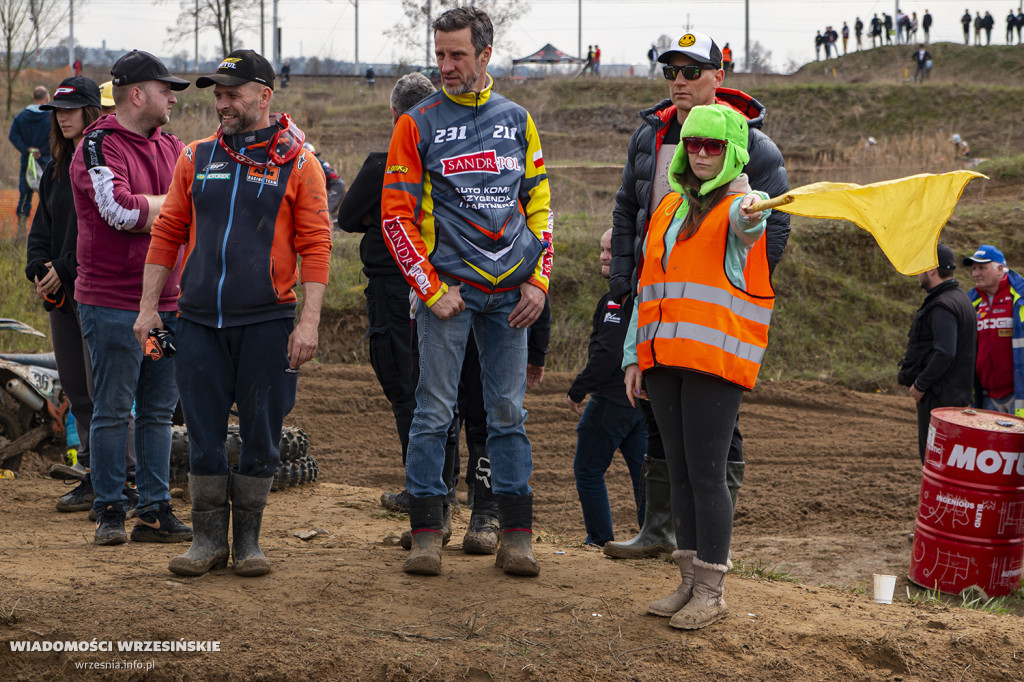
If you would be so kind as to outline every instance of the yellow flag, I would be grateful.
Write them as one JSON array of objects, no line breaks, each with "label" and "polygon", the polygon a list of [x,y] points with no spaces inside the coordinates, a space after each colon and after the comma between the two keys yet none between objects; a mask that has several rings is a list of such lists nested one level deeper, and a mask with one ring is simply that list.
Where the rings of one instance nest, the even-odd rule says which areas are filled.
[{"label": "yellow flag", "polygon": [[937,247],[940,233],[955,207],[967,183],[975,177],[988,177],[973,171],[960,170],[942,174],[923,174],[865,185],[846,183],[820,182],[794,189],[783,195],[789,203],[783,203],[773,208],[792,214],[809,217],[848,220],[872,234],[886,256],[899,272],[906,275],[914,275],[937,267]]}]

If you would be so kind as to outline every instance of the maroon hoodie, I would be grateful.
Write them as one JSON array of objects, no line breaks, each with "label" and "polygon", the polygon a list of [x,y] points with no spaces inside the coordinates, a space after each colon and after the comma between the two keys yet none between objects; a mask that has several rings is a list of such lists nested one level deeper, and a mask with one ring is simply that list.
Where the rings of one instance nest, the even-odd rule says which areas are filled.
[{"label": "maroon hoodie", "polygon": [[[79,229],[77,249],[78,273],[75,285],[75,299],[81,303],[125,310],[138,310],[142,291],[143,271],[151,235],[139,229],[147,223],[149,208],[144,195],[164,195],[168,190],[177,158],[184,146],[178,138],[157,128],[148,139],[118,124],[115,113],[100,118],[88,127],[71,163],[70,174]],[[181,254],[161,293],[159,308],[161,312],[177,310]]]}]

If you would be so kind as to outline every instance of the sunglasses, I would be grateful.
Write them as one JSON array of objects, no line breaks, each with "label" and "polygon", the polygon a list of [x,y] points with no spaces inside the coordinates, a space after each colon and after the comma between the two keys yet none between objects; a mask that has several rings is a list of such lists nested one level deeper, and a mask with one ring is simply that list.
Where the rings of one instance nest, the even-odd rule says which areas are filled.
[{"label": "sunglasses", "polygon": [[675,80],[681,71],[685,80],[696,80],[700,78],[704,70],[713,68],[705,65],[687,65],[681,66],[665,65],[663,69],[664,78],[671,81]]},{"label": "sunglasses", "polygon": [[723,153],[727,145],[727,141],[706,138],[692,137],[687,137],[682,140],[686,152],[690,154],[698,154],[703,148],[709,156],[717,156]]}]

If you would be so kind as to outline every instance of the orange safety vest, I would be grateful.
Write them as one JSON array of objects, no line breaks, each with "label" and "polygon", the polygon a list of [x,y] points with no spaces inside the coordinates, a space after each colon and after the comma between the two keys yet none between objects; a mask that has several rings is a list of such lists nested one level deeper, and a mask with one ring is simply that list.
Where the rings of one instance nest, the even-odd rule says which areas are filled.
[{"label": "orange safety vest", "polygon": [[711,210],[692,237],[673,246],[665,266],[664,236],[683,197],[672,191],[661,202],[651,219],[646,239],[646,250],[639,281],[637,353],[642,372],[657,366],[689,369],[716,376],[748,390],[754,387],[764,354],[775,296],[770,280],[764,234],[750,249],[744,271],[746,291],[733,285],[726,274],[724,265],[729,229],[729,207],[738,194],[730,195]]},{"label": "orange safety vest", "polygon": [[731,58],[732,52],[731,48],[726,48],[722,50],[723,62],[731,62],[732,60]]}]

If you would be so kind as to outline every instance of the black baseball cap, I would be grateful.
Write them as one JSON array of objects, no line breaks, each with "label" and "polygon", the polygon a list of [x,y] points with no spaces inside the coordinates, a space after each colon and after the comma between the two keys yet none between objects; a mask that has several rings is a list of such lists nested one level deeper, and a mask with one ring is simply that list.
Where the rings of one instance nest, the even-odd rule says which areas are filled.
[{"label": "black baseball cap", "polygon": [[938,270],[945,272],[951,272],[956,269],[956,259],[952,250],[947,245],[940,243],[937,247]]},{"label": "black baseball cap", "polygon": [[242,49],[231,52],[218,66],[216,73],[198,78],[196,82],[197,87],[204,88],[217,84],[228,86],[235,86],[250,82],[256,82],[273,89],[274,85],[275,73],[273,68],[263,56],[251,49]]},{"label": "black baseball cap", "polygon": [[73,76],[62,81],[54,93],[53,100],[38,107],[43,110],[64,109],[74,109],[90,106],[99,108],[101,106],[99,86],[93,81],[81,76]]},{"label": "black baseball cap", "polygon": [[154,80],[166,83],[175,91],[184,90],[190,85],[189,81],[172,76],[162,61],[150,53],[139,50],[133,50],[117,60],[111,70],[112,82],[116,87]]}]

